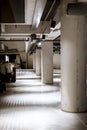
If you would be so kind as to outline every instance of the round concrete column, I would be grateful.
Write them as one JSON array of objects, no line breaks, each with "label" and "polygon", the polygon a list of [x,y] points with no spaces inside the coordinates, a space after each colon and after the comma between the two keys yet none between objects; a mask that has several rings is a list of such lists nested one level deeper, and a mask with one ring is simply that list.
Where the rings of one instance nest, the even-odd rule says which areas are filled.
[{"label": "round concrete column", "polygon": [[87,107],[86,102],[86,38],[87,40],[86,31],[86,18],[83,16],[64,16],[62,17],[61,28],[61,61],[62,79],[62,102],[61,104],[62,110],[70,112],[82,112],[86,111]]},{"label": "round concrete column", "polygon": [[33,53],[33,69],[36,73],[36,53]]},{"label": "round concrete column", "polygon": [[41,48],[37,48],[39,49],[36,49],[36,75],[39,76],[41,75]]},{"label": "round concrete column", "polygon": [[42,44],[41,55],[41,70],[42,74],[41,72],[42,79],[42,82],[46,84],[52,84],[53,82],[53,43],[51,42],[45,42]]}]

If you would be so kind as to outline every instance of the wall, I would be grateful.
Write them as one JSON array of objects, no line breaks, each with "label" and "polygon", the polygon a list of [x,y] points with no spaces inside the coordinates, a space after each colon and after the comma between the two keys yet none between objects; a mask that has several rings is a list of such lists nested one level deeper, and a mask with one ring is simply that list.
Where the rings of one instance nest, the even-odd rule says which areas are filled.
[{"label": "wall", "polygon": [[60,69],[61,64],[60,61],[61,63],[60,59],[61,61],[60,56],[57,52],[56,54],[53,54],[53,68],[56,69]]}]

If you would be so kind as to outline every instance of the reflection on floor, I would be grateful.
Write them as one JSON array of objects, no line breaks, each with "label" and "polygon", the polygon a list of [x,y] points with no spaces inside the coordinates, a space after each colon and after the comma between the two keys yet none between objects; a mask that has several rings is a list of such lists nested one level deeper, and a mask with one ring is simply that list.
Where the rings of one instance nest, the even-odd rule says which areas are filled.
[{"label": "reflection on floor", "polygon": [[36,76],[36,75],[32,70],[20,71],[18,69],[17,74],[17,79],[16,83],[8,84],[7,87],[7,92],[3,94],[0,95],[0,130],[87,130],[87,113],[82,114],[78,114],[68,113],[61,111],[60,106],[61,98],[60,91],[61,87],[60,89],[61,80],[60,73],[54,73],[53,75],[54,79],[54,83],[55,84],[51,85],[42,84],[41,81],[40,77]]}]

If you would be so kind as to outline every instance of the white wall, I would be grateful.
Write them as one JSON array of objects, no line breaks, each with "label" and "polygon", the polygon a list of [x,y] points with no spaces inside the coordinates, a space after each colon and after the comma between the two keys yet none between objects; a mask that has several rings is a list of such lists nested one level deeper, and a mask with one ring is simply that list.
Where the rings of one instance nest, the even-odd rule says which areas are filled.
[{"label": "white wall", "polygon": [[19,54],[21,55],[22,61],[25,61],[26,63],[26,68],[29,69],[33,69],[33,55],[31,55],[24,53]]},{"label": "white wall", "polygon": [[[53,54],[53,68],[56,69],[60,69],[61,63],[61,55],[57,54]],[[28,69],[33,69],[33,55],[28,55],[28,66],[27,64]],[[23,53],[25,54],[21,53],[21,57],[23,61],[27,59],[25,53]]]},{"label": "white wall", "polygon": [[61,60],[60,62],[61,59],[60,58],[61,54],[60,56],[57,52],[57,54],[53,54],[53,68],[56,69],[60,69],[61,63],[60,64]]}]

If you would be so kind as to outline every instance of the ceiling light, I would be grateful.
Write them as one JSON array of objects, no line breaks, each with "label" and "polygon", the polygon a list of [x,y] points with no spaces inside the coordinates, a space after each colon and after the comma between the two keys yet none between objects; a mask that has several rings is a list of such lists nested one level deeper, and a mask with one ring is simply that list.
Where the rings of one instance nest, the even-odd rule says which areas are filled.
[{"label": "ceiling light", "polygon": [[45,35],[43,33],[42,38],[42,40],[45,40]]},{"label": "ceiling light", "polygon": [[57,21],[52,20],[51,23],[50,29],[53,30],[55,28],[56,22]]},{"label": "ceiling light", "polygon": [[40,42],[38,42],[37,46],[40,47],[41,47],[42,43]]},{"label": "ceiling light", "polygon": [[35,40],[36,38],[36,34],[31,34],[31,41]]}]

